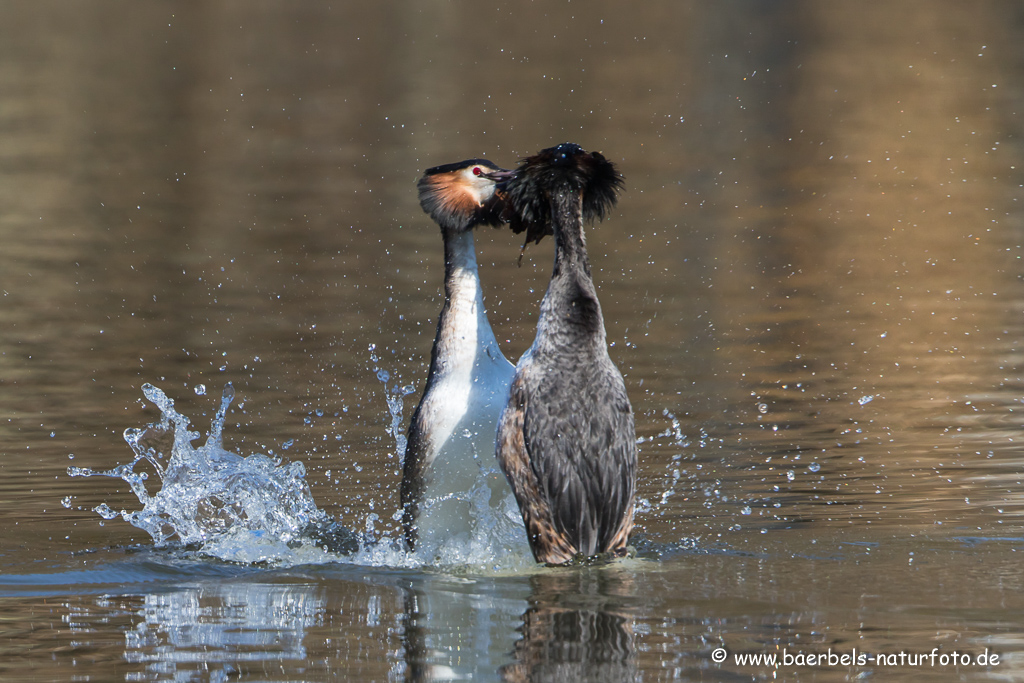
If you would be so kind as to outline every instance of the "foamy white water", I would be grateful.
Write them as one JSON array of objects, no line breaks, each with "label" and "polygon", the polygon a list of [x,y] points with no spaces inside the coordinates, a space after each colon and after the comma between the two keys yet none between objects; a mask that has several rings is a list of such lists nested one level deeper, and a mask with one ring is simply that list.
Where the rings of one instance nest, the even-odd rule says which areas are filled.
[{"label": "foamy white water", "polygon": [[[103,503],[94,510],[108,520],[118,517],[147,532],[157,546],[194,545],[204,554],[231,562],[288,565],[327,562],[348,562],[375,566],[444,568],[489,573],[527,570],[536,566],[526,542],[521,517],[511,496],[497,509],[490,505],[486,477],[495,473],[482,467],[477,484],[462,494],[471,504],[473,533],[456,535],[407,553],[401,540],[373,534],[371,519],[362,534],[345,528],[315,504],[302,461],[287,461],[261,454],[242,456],[222,448],[223,425],[235,392],[228,384],[203,445],[193,445],[202,435],[190,428],[190,418],[176,410],[173,400],[157,387],[145,383],[142,393],[161,411],[161,420],[142,427],[125,429],[124,437],[135,455],[131,461],[108,470],[68,467],[69,475],[79,477],[104,476],[127,481],[143,508],[118,512]],[[394,438],[401,458],[405,438],[401,431],[402,397],[410,391],[386,392],[391,420],[387,430]],[[379,372],[379,378],[386,383],[388,374]]]}]

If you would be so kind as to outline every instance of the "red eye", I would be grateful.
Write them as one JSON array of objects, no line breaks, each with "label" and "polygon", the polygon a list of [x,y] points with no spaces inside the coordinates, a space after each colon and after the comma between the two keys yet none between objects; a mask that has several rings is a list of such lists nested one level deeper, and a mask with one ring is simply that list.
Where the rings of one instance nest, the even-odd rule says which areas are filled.
[{"label": "red eye", "polygon": [[478,167],[474,167],[473,169],[473,173],[475,176],[479,176],[483,174],[482,168]]}]

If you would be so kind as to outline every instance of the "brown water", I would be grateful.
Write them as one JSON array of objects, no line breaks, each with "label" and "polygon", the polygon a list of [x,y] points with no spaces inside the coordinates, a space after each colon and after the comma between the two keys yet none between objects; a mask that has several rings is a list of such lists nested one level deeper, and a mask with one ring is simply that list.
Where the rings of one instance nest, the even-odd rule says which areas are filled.
[{"label": "brown water", "polygon": [[[1024,676],[1023,572],[1024,312],[1024,12],[1012,3],[407,3],[362,4],[211,2],[187,6],[107,0],[0,4],[0,680],[468,680],[1015,680]],[[238,453],[273,452],[305,463],[317,503],[350,526],[393,529],[399,469],[378,367],[421,389],[440,303],[441,247],[436,228],[417,207],[414,182],[425,167],[482,154],[508,167],[521,156],[566,140],[606,153],[625,173],[628,189],[610,218],[587,233],[614,358],[626,376],[641,442],[640,558],[605,566],[498,576],[335,563],[284,568],[232,565],[152,547],[149,537],[119,519],[104,522],[91,508],[138,509],[129,487],[111,479],[71,479],[68,465],[106,469],[131,458],[120,432],[156,417],[140,400],[142,383],[157,384],[205,429],[223,384],[233,382],[243,406],[229,415],[225,439]],[[492,325],[513,360],[529,346],[551,263],[551,243],[531,247],[517,269],[518,240],[503,231],[477,236]],[[996,665],[890,664],[741,665],[734,654],[921,654],[997,653]]]}]

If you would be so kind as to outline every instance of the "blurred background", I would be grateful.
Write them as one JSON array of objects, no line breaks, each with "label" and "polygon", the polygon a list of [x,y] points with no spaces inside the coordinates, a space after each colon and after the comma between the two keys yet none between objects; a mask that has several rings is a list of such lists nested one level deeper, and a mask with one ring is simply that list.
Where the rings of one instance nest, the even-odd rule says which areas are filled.
[{"label": "blurred background", "polygon": [[[820,3],[803,1],[504,3],[59,2],[0,4],[0,517],[0,562],[8,568],[67,561],[70,552],[149,540],[120,519],[102,524],[92,507],[138,508],[130,489],[117,479],[69,479],[68,465],[106,469],[131,459],[120,433],[159,417],[141,397],[143,383],[158,385],[205,431],[227,381],[239,394],[225,433],[228,448],[304,461],[314,496],[325,510],[358,529],[375,513],[378,529],[393,530],[399,465],[385,397],[396,387],[422,388],[443,293],[440,231],[418,207],[415,183],[426,167],[480,155],[509,168],[524,156],[566,140],[603,153],[622,169],[627,188],[614,212],[586,232],[613,358],[625,374],[641,441],[641,528],[649,541],[759,551],[778,539],[788,557],[798,545],[766,532],[807,530],[824,543],[883,528],[886,537],[999,538],[1020,545],[1024,337],[1024,147],[1024,6],[1005,2]],[[519,237],[488,227],[476,237],[491,323],[510,360],[532,343],[538,306],[551,271],[552,241],[530,246],[518,268]],[[934,551],[954,577],[974,565],[971,553]],[[988,587],[1020,572],[974,577]],[[912,587],[891,598],[916,604]],[[405,397],[405,422],[419,394]]]}]

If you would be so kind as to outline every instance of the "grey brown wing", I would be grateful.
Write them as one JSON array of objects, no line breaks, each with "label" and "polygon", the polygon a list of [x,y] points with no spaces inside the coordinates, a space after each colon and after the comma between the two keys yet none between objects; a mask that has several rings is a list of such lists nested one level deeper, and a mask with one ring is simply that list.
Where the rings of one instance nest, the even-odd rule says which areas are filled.
[{"label": "grey brown wing", "polygon": [[608,441],[602,456],[596,460],[600,478],[605,484],[602,490],[604,504],[597,509],[600,529],[598,541],[599,552],[616,551],[624,548],[632,530],[636,489],[637,454],[634,416],[623,386],[612,398],[611,422]]},{"label": "grey brown wing", "polygon": [[500,466],[510,484],[523,518],[532,552],[538,561],[556,564],[569,561],[575,553],[575,549],[553,525],[552,514],[548,500],[540,486],[524,436],[524,424],[528,410],[528,399],[522,374],[517,374],[511,385],[509,399],[499,421],[496,446],[496,455]]},{"label": "grey brown wing", "polygon": [[616,537],[621,536],[624,522],[631,527],[633,501],[635,493],[636,448],[633,415],[620,378],[608,375],[594,385],[590,376],[588,389],[567,384],[553,385],[527,411],[524,422],[524,443],[534,475],[551,511],[552,524],[557,534],[565,536],[578,552],[591,555],[610,550]]}]

